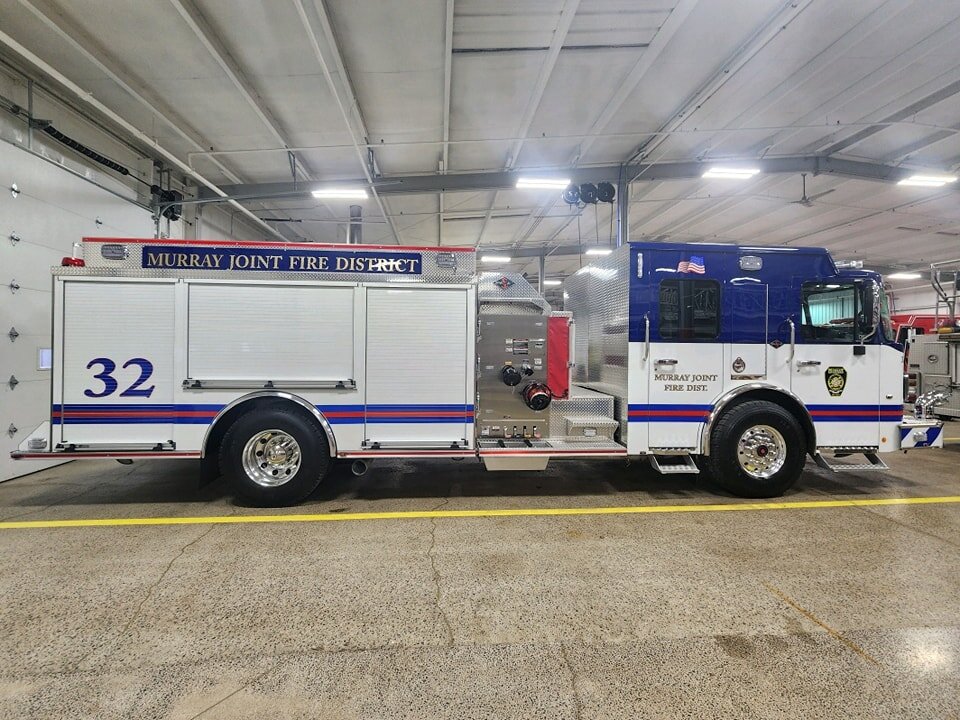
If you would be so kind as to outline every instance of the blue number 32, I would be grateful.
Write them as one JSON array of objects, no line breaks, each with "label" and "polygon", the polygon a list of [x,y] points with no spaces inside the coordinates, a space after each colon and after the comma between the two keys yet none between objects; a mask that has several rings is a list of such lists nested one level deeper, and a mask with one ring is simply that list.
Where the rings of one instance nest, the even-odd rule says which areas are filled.
[{"label": "blue number 32", "polygon": [[[84,395],[93,398],[99,398],[111,395],[118,389],[118,381],[112,376],[116,368],[116,363],[108,358],[95,358],[88,363],[86,368],[90,369],[97,364],[102,367],[101,372],[96,373],[93,377],[101,381],[104,386],[101,392],[95,392],[90,389],[84,390]],[[154,369],[151,362],[143,358],[132,358],[123,364],[122,369],[126,369],[132,365],[138,366],[140,370],[140,375],[134,383],[120,393],[120,397],[150,397],[155,388],[154,384],[146,388],[140,388],[152,375]]]}]

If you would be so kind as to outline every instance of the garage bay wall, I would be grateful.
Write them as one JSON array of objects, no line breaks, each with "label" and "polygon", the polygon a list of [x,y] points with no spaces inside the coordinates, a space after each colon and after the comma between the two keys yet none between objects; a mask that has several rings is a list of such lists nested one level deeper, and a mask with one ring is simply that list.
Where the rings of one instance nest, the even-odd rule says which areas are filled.
[{"label": "garage bay wall", "polygon": [[[45,363],[41,352],[51,347],[51,266],[59,265],[62,257],[72,253],[74,243],[84,236],[153,236],[155,228],[150,212],[136,204],[134,192],[118,183],[110,191],[10,142],[2,141],[0,145],[0,314],[0,481],[38,470],[49,465],[32,461],[12,461],[8,456],[30,432],[50,416],[50,370],[40,368]],[[13,328],[16,334],[13,340],[9,334]]]}]

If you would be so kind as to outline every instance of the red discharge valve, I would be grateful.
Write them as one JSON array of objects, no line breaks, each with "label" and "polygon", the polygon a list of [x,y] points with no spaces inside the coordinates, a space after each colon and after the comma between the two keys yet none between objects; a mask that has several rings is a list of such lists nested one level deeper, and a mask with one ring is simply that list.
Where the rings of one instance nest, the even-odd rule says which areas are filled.
[{"label": "red discharge valve", "polygon": [[531,383],[524,388],[521,392],[521,396],[528,407],[535,411],[541,411],[546,409],[549,405],[552,398],[552,394],[550,388],[546,385],[542,383]]}]

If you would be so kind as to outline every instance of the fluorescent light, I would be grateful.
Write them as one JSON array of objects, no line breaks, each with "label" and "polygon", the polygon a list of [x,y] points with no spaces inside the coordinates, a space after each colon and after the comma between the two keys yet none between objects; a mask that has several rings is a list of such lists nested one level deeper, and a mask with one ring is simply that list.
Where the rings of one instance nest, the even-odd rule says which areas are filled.
[{"label": "fluorescent light", "polygon": [[312,191],[313,198],[324,199],[368,199],[367,191],[363,188],[323,188]]},{"label": "fluorescent light", "polygon": [[706,178],[747,179],[749,179],[761,171],[757,168],[736,168],[712,167],[705,172],[701,177]]},{"label": "fluorescent light", "polygon": [[485,255],[481,257],[481,262],[494,264],[507,263],[513,259],[509,256],[489,255]]},{"label": "fluorescent light", "polygon": [[605,256],[612,253],[612,248],[593,247],[585,251],[585,255]]},{"label": "fluorescent light", "polygon": [[898,272],[886,276],[888,279],[899,280],[916,280],[922,278],[922,274],[915,272]]},{"label": "fluorescent light", "polygon": [[548,279],[544,280],[544,285],[549,286],[558,286],[562,284],[562,280],[554,279]]},{"label": "fluorescent light", "polygon": [[557,189],[562,190],[569,186],[572,181],[568,178],[545,178],[521,177],[517,180],[516,187],[523,189],[534,189],[538,188],[545,189]]},{"label": "fluorescent light", "polygon": [[897,185],[907,186],[930,187],[941,187],[949,183],[957,182],[957,176],[947,175],[927,175],[917,174],[899,181]]}]

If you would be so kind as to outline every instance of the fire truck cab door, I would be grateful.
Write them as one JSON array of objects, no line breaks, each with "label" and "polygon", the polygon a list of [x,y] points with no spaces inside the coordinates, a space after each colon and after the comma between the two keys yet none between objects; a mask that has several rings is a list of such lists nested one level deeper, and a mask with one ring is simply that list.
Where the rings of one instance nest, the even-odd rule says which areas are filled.
[{"label": "fire truck cab door", "polygon": [[666,278],[659,282],[652,320],[649,365],[649,405],[641,411],[648,424],[648,445],[651,452],[687,450],[692,452],[698,448],[701,430],[722,387],[723,349],[719,342],[721,317],[721,282],[710,278],[680,275]]},{"label": "fire truck cab door", "polygon": [[441,449],[463,448],[472,446],[473,408],[472,402],[474,317],[472,289],[462,287],[421,287],[399,288],[367,287],[366,318],[365,447]]},{"label": "fire truck cab door", "polygon": [[863,310],[864,290],[861,283],[852,281],[803,283],[801,315],[797,324],[796,343],[790,370],[792,390],[806,406],[815,424],[818,447],[876,447],[880,444],[879,433],[880,353],[884,346],[871,343],[870,311]]}]

